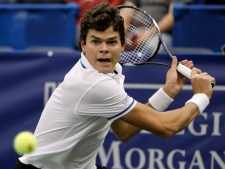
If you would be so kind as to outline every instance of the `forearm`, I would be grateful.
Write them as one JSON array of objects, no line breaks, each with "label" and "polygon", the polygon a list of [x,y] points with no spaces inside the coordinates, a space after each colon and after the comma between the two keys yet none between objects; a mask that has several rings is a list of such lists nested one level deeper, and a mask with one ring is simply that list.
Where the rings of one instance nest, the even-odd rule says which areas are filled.
[{"label": "forearm", "polygon": [[163,123],[165,127],[168,132],[168,137],[170,137],[177,133],[181,131],[189,125],[195,118],[199,113],[197,106],[194,104],[188,104],[183,107],[182,108],[170,111],[167,111],[163,113],[164,121],[161,123]]},{"label": "forearm", "polygon": [[129,141],[132,137],[141,131],[141,129],[137,127],[127,123],[119,119],[115,120],[111,125],[111,128],[116,136],[117,136],[117,138],[124,142],[125,142]]},{"label": "forearm", "polygon": [[161,32],[166,32],[171,30],[173,26],[174,21],[173,12],[173,4],[171,4],[169,8],[169,11],[168,12],[158,23],[159,28]]},{"label": "forearm", "polygon": [[165,32],[167,32],[171,30],[172,29],[174,20],[172,15],[170,14],[168,14],[164,16],[158,23],[159,28],[162,33]]},{"label": "forearm", "polygon": [[[126,122],[119,119],[115,120],[111,125],[111,128],[116,136],[117,136],[117,138],[124,142],[126,142],[130,140],[135,135],[141,131],[142,129],[128,123],[126,123]],[[154,109],[156,109],[148,102],[147,101],[146,105],[151,108]]]},{"label": "forearm", "polygon": [[209,99],[205,94],[199,93],[197,94],[196,94],[189,100],[188,100],[182,108],[171,111],[169,111],[165,112],[165,119],[163,120],[167,121],[169,117],[169,120],[167,124],[171,130],[172,131],[172,135],[182,130],[190,124],[199,113],[203,112],[208,105],[209,103]]},{"label": "forearm", "polygon": [[182,130],[190,124],[199,113],[203,112],[209,103],[209,101],[208,97],[204,94],[199,94],[195,95],[191,98],[191,99],[187,101],[185,105],[181,108],[169,111],[166,111],[162,113],[159,112],[149,108],[140,103],[137,103],[137,104],[132,111],[121,118],[121,120],[125,121],[125,122],[133,125],[157,135],[161,137],[168,138],[172,136],[178,132]]},{"label": "forearm", "polygon": [[[112,123],[111,127],[114,133],[121,141],[125,142],[129,141],[132,137],[141,131],[141,129],[135,126],[125,122],[119,119]],[[158,111],[164,111],[167,106],[174,100],[170,98],[169,97],[162,89],[160,89],[151,97],[150,102],[148,102],[145,104],[149,107],[154,109]],[[160,101],[162,102],[159,102]],[[160,103],[162,104],[159,104]]]}]

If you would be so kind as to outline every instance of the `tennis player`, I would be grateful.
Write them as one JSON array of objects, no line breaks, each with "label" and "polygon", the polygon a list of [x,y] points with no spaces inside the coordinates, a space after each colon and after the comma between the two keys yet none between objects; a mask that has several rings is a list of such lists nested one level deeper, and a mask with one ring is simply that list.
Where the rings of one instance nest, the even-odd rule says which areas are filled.
[{"label": "tennis player", "polygon": [[[123,19],[119,14],[117,8],[109,6],[108,3],[102,3],[88,11],[84,17],[81,23],[80,46],[82,51],[80,59],[65,76],[64,80],[53,93],[41,115],[39,122],[34,133],[37,139],[37,149],[32,153],[21,156],[14,169],[98,169],[106,167],[97,166],[95,161],[98,151],[111,127],[116,136],[122,141],[128,142],[136,133],[143,129],[161,137],[170,137],[183,129],[200,113],[208,106],[212,93],[211,82],[216,80],[206,73],[201,73],[200,69],[192,68],[191,81],[193,89],[194,95],[183,107],[162,113],[173,100],[174,97],[181,91],[186,79],[186,78],[176,71],[177,60],[174,55],[172,65],[167,74],[165,85],[161,88],[150,98],[146,104],[140,103],[126,93],[123,86],[124,80],[122,73],[122,68],[118,62],[120,55],[124,48],[125,38],[124,32]],[[191,69],[193,66],[193,62],[186,60],[180,62]]]}]

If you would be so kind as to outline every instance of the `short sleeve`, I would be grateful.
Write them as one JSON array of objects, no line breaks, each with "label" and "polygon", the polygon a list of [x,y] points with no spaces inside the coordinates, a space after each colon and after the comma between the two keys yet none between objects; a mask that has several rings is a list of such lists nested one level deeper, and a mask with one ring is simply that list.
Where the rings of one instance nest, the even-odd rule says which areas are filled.
[{"label": "short sleeve", "polygon": [[108,80],[104,80],[97,83],[89,90],[87,92],[81,100],[79,105],[78,106],[76,111],[78,115],[95,116],[105,117],[109,120],[114,120],[124,115],[130,111],[136,105],[136,101],[125,92],[125,90],[112,79],[106,79]]}]

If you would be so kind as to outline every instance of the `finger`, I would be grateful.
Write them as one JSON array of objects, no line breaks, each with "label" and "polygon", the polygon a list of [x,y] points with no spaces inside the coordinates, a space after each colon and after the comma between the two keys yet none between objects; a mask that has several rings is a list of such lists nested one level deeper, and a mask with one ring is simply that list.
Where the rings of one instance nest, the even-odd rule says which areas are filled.
[{"label": "finger", "polygon": [[184,65],[188,63],[188,60],[186,59],[179,62]]},{"label": "finger", "polygon": [[194,65],[192,61],[189,61],[185,66],[191,69],[195,66]]},{"label": "finger", "polygon": [[200,69],[196,68],[197,72],[197,74],[201,74],[202,72]]},{"label": "finger", "polygon": [[177,68],[178,60],[177,62],[177,57],[176,56],[172,56],[172,63],[171,67],[172,69],[176,69]]},{"label": "finger", "polygon": [[191,61],[185,60],[181,61],[180,63],[191,69],[194,67],[193,61],[189,60]]},{"label": "finger", "polygon": [[191,77],[194,77],[198,75],[198,69],[194,67],[192,70],[191,75]]},{"label": "finger", "polygon": [[205,76],[209,76],[207,72],[204,72],[198,75]]},{"label": "finger", "polygon": [[211,84],[213,83],[214,87],[216,85],[216,81],[214,77],[212,77]]}]

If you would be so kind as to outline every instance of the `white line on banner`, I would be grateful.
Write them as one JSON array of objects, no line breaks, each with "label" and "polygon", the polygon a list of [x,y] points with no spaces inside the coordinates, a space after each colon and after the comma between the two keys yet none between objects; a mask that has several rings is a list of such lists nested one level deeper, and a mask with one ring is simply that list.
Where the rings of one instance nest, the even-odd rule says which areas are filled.
[{"label": "white line on banner", "polygon": [[[160,89],[158,88],[163,87],[163,84],[152,84],[136,83],[125,83],[124,86],[126,89]],[[225,85],[216,85],[213,90],[216,91],[225,91]],[[186,90],[192,90],[192,86],[190,85],[185,85],[183,89]]]}]

